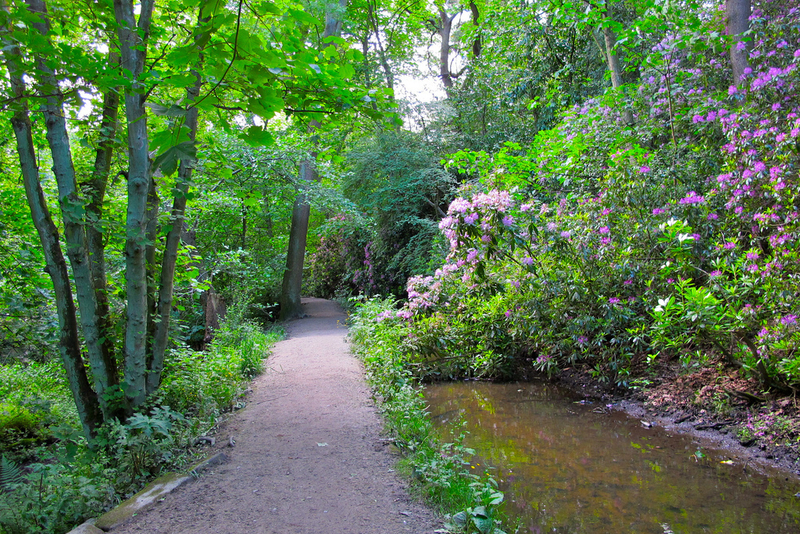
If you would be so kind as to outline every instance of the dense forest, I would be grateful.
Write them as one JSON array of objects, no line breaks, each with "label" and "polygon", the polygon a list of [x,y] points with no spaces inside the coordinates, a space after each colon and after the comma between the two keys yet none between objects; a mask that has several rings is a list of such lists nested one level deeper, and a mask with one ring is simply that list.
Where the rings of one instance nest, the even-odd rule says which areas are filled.
[{"label": "dense forest", "polygon": [[797,445],[800,428],[792,399],[800,385],[799,264],[800,4],[783,0],[436,0],[232,0],[0,0],[2,114],[0,154],[0,532],[62,532],[134,491],[165,466],[186,461],[193,442],[235,406],[279,331],[272,322],[301,315],[300,295],[333,298],[353,308],[362,343],[394,347],[393,361],[367,362],[368,371],[392,364],[422,380],[468,377],[511,379],[578,368],[611,387],[649,389],[666,373],[700,373],[729,387],[706,402],[722,412],[741,399],[751,411],[740,437]]}]

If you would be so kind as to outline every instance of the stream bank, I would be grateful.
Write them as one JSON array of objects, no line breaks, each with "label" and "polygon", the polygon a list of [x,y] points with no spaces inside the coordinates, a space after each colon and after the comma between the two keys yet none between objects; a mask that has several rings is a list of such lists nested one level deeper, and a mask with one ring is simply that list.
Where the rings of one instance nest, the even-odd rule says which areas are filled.
[{"label": "stream bank", "polygon": [[[752,464],[781,469],[794,476],[800,476],[800,403],[796,397],[779,397],[767,395],[759,391],[755,380],[740,377],[738,371],[719,367],[708,367],[688,373],[677,365],[661,364],[650,374],[639,373],[640,377],[633,387],[626,389],[615,388],[594,378],[588,369],[576,368],[565,369],[553,380],[587,399],[613,405],[613,409],[622,410],[631,416],[672,431],[688,434],[713,441],[736,456],[748,459]],[[754,397],[759,398],[764,402],[754,401]]]}]

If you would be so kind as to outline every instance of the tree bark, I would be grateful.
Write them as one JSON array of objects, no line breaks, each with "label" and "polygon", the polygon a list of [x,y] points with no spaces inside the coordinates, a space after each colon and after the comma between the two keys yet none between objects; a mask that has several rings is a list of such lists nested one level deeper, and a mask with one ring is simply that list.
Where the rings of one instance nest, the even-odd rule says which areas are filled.
[{"label": "tree bark", "polygon": [[[59,325],[59,350],[82,427],[87,439],[91,441],[102,421],[102,414],[97,395],[91,388],[82,356],[77,319],[66,262],[60,246],[58,231],[53,221],[46,203],[40,181],[29,113],[25,98],[25,83],[17,62],[21,55],[20,49],[4,36],[8,28],[0,28],[5,59],[13,94],[19,100],[19,106],[12,116],[11,121],[17,144],[17,148],[26,196],[34,224],[43,247],[47,271],[53,282]],[[8,13],[7,5],[4,0],[0,0],[0,9]]]},{"label": "tree bark", "polygon": [[457,14],[450,16],[442,6],[439,10],[440,23],[439,34],[441,38],[440,59],[440,74],[443,84],[446,89],[452,88],[454,84],[450,69],[449,61],[450,49],[450,39],[452,28],[452,24]]},{"label": "tree bark", "polygon": [[[301,189],[294,203],[287,255],[287,262],[282,284],[280,320],[286,320],[302,316],[301,297],[303,266],[310,212],[310,208],[305,195]],[[300,177],[302,181],[309,182],[318,180],[312,161],[308,160],[300,163]]]},{"label": "tree bark", "polygon": [[[79,195],[63,107],[63,101],[55,75],[41,56],[37,56],[37,74],[42,94],[47,96],[42,107],[45,119],[46,135],[50,150],[58,189],[68,256],[72,270],[80,312],[80,321],[94,381],[94,385],[104,416],[109,419],[116,408],[108,405],[106,392],[109,387],[117,384],[116,365],[103,342],[91,264],[83,222],[83,204]],[[43,0],[26,0],[27,8],[40,16],[41,21],[31,24],[48,42],[50,29],[47,10]]]},{"label": "tree bark", "polygon": [[[310,213],[310,208],[304,190],[304,184],[319,180],[313,161],[309,159],[300,164],[299,173],[301,184],[299,193],[294,203],[293,208],[286,267],[283,278],[280,302],[281,307],[280,319],[285,320],[302,316],[301,297],[302,287],[303,267]],[[342,22],[329,12],[326,16],[326,22],[323,38],[322,49],[332,45],[324,42],[325,38],[341,33]],[[320,125],[313,119],[309,127],[310,132],[317,131]],[[346,8],[348,0],[339,0],[340,8]],[[316,154],[312,152],[312,157],[316,158]]]},{"label": "tree bark", "polygon": [[[119,386],[119,373],[115,356],[113,328],[111,322],[107,291],[107,280],[104,251],[103,234],[101,230],[102,208],[110,171],[114,141],[118,125],[119,95],[116,89],[109,89],[104,96],[100,129],[100,136],[91,178],[83,186],[88,198],[85,208],[86,212],[86,223],[85,228],[91,271],[92,283],[97,309],[98,328],[100,332],[102,351],[106,359],[106,371],[109,378],[109,387]],[[119,65],[118,55],[112,53],[110,59],[112,65]],[[112,417],[123,414],[111,413]]]},{"label": "tree bark", "polygon": [[127,84],[125,92],[129,166],[127,187],[126,240],[125,250],[126,262],[127,321],[124,345],[125,361],[125,395],[133,407],[143,404],[146,396],[147,300],[146,231],[147,201],[150,179],[149,147],[144,97],[139,79],[143,70],[154,0],[143,0],[140,5],[138,25],[133,11],[133,3],[125,0],[113,0],[123,71],[127,73]]},{"label": "tree bark", "polygon": [[[478,8],[474,0],[470,0],[469,5],[472,17],[472,24],[477,27],[480,25],[479,21],[480,13]],[[482,42],[480,34],[477,34],[473,43],[472,49],[474,58],[478,58],[480,56],[482,49]]]},{"label": "tree bark", "polygon": [[[164,362],[169,335],[170,320],[173,298],[175,274],[179,247],[184,226],[187,197],[194,166],[192,162],[182,160],[179,167],[175,196],[170,214],[169,229],[166,239],[163,255],[152,347],[152,356],[146,382],[147,394],[152,393],[159,387],[164,366]],[[198,108],[191,105],[198,100],[202,84],[202,79],[197,69],[191,69],[196,81],[187,90],[187,112],[185,126],[188,130],[190,141],[195,142],[198,125]],[[200,10],[198,28],[209,19]],[[197,43],[200,61],[202,64],[202,51]],[[195,42],[199,43],[196,36]]]},{"label": "tree bark", "polygon": [[749,30],[749,18],[751,14],[751,0],[726,0],[726,29],[728,34],[731,38],[730,56],[734,85],[739,86],[741,83],[744,75],[744,71],[748,66],[748,55],[750,47],[747,41],[743,40],[743,34]]},{"label": "tree bark", "polygon": [[[607,64],[611,74],[612,87],[616,90],[620,90],[623,86],[622,71],[618,55],[613,51],[617,43],[615,34],[613,30],[610,26],[604,24],[603,31]],[[634,125],[633,114],[630,108],[626,105],[623,110],[623,119],[627,125]],[[607,1],[605,14],[607,19],[611,19],[611,11],[609,3]]]}]

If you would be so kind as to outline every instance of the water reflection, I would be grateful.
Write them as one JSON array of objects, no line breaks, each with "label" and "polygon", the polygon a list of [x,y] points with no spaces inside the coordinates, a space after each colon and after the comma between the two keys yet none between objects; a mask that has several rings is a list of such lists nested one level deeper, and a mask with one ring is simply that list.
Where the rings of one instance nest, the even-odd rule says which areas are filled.
[{"label": "water reflection", "polygon": [[687,436],[671,435],[659,428],[644,428],[640,421],[597,404],[577,403],[553,385],[540,383],[499,384],[468,382],[431,385],[425,390],[432,416],[439,430],[446,435],[463,419],[469,433],[465,445],[477,450],[476,464],[490,464],[507,497],[507,513],[523,522],[525,532],[594,533],[771,533],[800,533],[800,499],[794,496],[800,489],[797,483],[775,473],[765,476],[737,461],[730,463],[725,451],[715,451]]}]

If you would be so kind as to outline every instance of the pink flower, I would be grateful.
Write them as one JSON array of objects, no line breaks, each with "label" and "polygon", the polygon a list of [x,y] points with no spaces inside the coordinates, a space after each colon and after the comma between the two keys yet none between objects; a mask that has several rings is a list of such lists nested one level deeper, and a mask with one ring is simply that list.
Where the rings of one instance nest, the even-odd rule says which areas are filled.
[{"label": "pink flower", "polygon": [[640,167],[639,172],[640,173],[647,173],[651,171],[651,168],[649,167],[650,166],[644,165]]},{"label": "pink flower", "polygon": [[610,230],[608,226],[604,226],[599,229],[599,233],[602,234],[609,234]]},{"label": "pink flower", "polygon": [[665,210],[661,208],[656,208],[652,210],[652,214],[655,215],[659,215],[665,213]]}]

